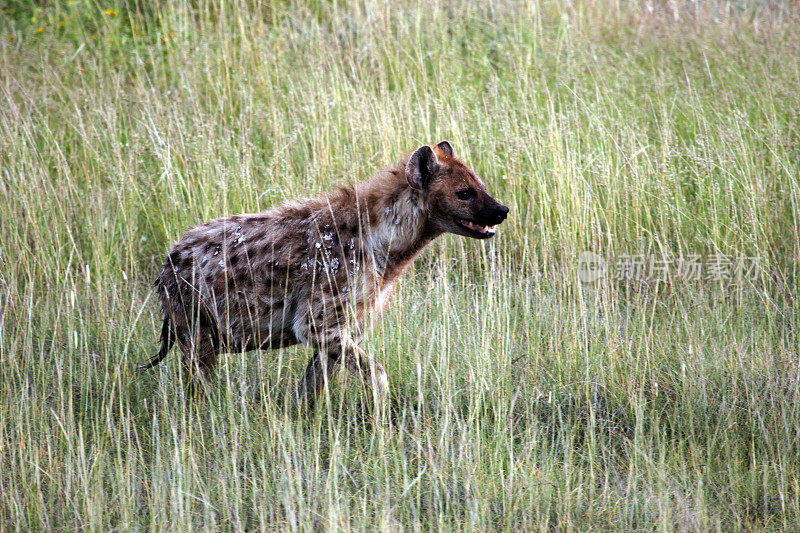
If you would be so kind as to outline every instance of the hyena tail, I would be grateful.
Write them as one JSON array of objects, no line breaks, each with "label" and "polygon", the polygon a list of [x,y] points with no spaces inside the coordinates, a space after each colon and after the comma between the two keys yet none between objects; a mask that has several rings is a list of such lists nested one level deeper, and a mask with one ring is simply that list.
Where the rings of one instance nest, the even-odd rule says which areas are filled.
[{"label": "hyena tail", "polygon": [[144,372],[157,365],[165,358],[170,350],[174,346],[175,338],[169,318],[165,317],[162,324],[161,334],[160,335],[161,345],[158,353],[146,364],[139,367],[139,372]]}]

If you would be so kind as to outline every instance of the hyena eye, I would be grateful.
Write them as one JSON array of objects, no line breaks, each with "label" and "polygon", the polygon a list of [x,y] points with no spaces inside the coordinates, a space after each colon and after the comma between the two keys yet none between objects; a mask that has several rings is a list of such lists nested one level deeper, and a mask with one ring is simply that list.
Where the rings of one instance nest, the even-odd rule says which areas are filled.
[{"label": "hyena eye", "polygon": [[465,190],[461,190],[456,193],[457,197],[462,200],[467,200],[473,197],[474,195],[474,190],[472,189],[463,189]]}]

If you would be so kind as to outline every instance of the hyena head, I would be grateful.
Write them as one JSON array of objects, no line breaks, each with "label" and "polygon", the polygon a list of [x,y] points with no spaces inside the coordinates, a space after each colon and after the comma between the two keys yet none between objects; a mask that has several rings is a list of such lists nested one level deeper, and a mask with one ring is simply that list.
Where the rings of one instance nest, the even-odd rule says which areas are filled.
[{"label": "hyena head", "polygon": [[421,146],[411,156],[405,168],[406,178],[410,186],[423,192],[431,223],[440,231],[480,239],[486,239],[495,235],[495,226],[506,219],[509,209],[489,195],[483,182],[466,165],[456,158],[452,147],[446,140],[433,147]]}]

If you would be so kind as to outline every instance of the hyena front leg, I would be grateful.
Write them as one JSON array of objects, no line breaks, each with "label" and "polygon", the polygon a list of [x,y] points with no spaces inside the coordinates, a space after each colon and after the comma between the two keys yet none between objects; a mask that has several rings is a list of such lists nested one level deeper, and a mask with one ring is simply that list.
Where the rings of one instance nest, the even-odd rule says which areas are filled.
[{"label": "hyena front leg", "polygon": [[325,352],[315,351],[307,366],[303,377],[298,388],[297,399],[298,404],[311,408],[314,404],[317,398],[322,392],[326,383],[330,382],[339,366],[339,360],[331,359]]},{"label": "hyena front leg", "polygon": [[387,408],[389,394],[389,385],[387,375],[382,365],[373,358],[367,355],[361,347],[357,345],[354,341],[350,341],[348,346],[343,348],[342,355],[344,365],[350,372],[360,376],[367,391],[371,393],[373,404],[380,410]]},{"label": "hyena front leg", "polygon": [[307,405],[311,405],[316,398],[322,391],[325,383],[331,379],[340,364],[344,365],[349,371],[359,376],[370,393],[378,412],[382,411],[387,404],[389,388],[387,375],[382,365],[366,354],[350,336],[337,331],[319,337],[327,342],[315,342],[317,350],[309,363],[297,397]]}]

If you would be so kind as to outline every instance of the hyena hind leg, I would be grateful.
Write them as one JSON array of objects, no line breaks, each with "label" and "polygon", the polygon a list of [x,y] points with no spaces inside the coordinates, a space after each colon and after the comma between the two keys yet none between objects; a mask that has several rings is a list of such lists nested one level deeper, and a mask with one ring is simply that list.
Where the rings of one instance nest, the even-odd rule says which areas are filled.
[{"label": "hyena hind leg", "polygon": [[218,349],[211,341],[199,342],[181,343],[183,375],[186,388],[186,395],[187,399],[194,400],[202,398],[218,359]]}]

